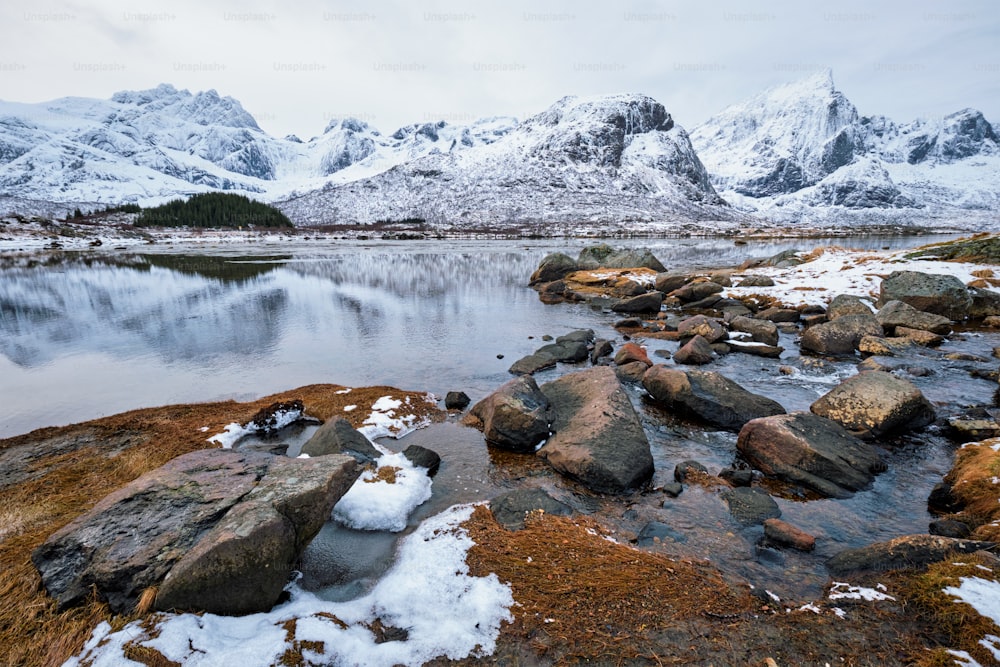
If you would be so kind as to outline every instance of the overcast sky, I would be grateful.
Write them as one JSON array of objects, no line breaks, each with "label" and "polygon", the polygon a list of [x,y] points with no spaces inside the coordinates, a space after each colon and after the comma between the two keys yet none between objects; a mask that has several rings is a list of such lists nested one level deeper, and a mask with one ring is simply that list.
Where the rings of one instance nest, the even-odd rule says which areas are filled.
[{"label": "overcast sky", "polygon": [[802,0],[640,1],[507,0],[490,4],[441,0],[347,2],[339,0],[258,0],[211,4],[203,0],[113,2],[109,0],[4,0],[0,9],[0,99],[34,103],[68,95],[107,98],[118,90],[151,88],[164,81],[194,92],[211,88],[238,99],[264,129],[278,136],[293,132],[305,138],[321,133],[330,118],[353,114],[388,132],[403,124],[441,119],[462,124],[486,115],[530,116],[566,94],[647,93],[662,102],[681,125],[691,128],[727,106],[764,89],[830,66],[836,83],[863,114],[885,114],[900,122],[970,107],[979,108],[992,123],[1000,123],[1000,9],[994,0],[916,0],[813,2]]}]

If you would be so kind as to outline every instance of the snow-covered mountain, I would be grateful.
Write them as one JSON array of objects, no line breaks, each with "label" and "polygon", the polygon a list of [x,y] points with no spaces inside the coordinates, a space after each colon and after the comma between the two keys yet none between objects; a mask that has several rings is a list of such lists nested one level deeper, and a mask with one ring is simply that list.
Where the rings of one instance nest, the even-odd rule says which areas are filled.
[{"label": "snow-covered mountain", "polygon": [[309,223],[369,224],[374,222],[420,219],[433,224],[504,226],[554,223],[651,222],[680,217],[688,220],[733,219],[733,214],[717,195],[686,134],[659,102],[643,95],[627,94],[589,98],[565,97],[494,142],[463,150],[437,153],[401,164],[374,177],[342,185],[335,185],[278,203],[291,219]]},{"label": "snow-covered mountain", "polygon": [[268,200],[335,182],[344,182],[376,174],[403,162],[436,152],[459,150],[493,141],[517,125],[511,118],[487,119],[466,127],[437,122],[401,128],[388,137],[361,121],[349,118],[332,120],[322,135],[305,142],[293,137],[278,139],[266,134],[237,100],[209,91],[195,94],[163,84],[153,90],[117,92],[110,100],[66,98],[38,104],[0,103],[0,195],[40,201],[149,204],[193,193],[217,190],[240,191]]},{"label": "snow-covered mountain", "polygon": [[835,86],[829,69],[794,83],[776,87],[728,108],[691,132],[691,139],[720,194],[739,209],[782,221],[816,220],[927,221],[958,216],[995,220],[1000,207],[1000,140],[982,113],[968,108],[941,118],[900,125],[883,116],[862,117],[854,106]]}]

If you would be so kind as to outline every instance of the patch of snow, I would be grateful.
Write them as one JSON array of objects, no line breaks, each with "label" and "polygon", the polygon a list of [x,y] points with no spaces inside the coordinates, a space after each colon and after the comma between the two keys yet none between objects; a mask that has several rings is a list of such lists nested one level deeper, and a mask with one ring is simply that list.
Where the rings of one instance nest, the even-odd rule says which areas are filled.
[{"label": "patch of snow", "polygon": [[217,434],[207,439],[208,442],[213,442],[218,444],[224,449],[231,449],[235,443],[245,436],[254,432],[254,429],[247,429],[237,422],[233,422],[226,426],[223,433]]},{"label": "patch of snow", "polygon": [[846,612],[842,609],[838,607],[833,607],[832,610],[833,611],[835,615],[842,619],[846,618]]},{"label": "patch of snow", "polygon": [[850,585],[844,582],[833,582],[827,597],[831,600],[846,599],[852,599],[874,601],[895,600],[895,598],[885,593],[885,586],[879,585],[882,591],[874,589]]},{"label": "patch of snow", "polygon": [[353,390],[350,388],[346,388],[344,389],[335,391],[335,394],[342,395],[348,394]]},{"label": "patch of snow", "polygon": [[965,651],[950,649],[946,649],[946,652],[950,655],[956,658],[955,664],[960,665],[963,667],[980,667],[982,666]]},{"label": "patch of snow", "polygon": [[[432,496],[432,480],[426,473],[426,469],[414,465],[401,454],[384,454],[377,461],[377,469],[365,471],[333,508],[333,517],[351,528],[362,530],[385,530],[398,533],[406,528],[408,517],[413,510]],[[379,479],[377,470],[386,467],[399,468],[395,472],[395,483],[390,483]]]},{"label": "patch of snow", "polygon": [[804,604],[796,610],[799,611],[810,611],[816,614],[821,614],[822,610],[818,607],[812,604]]},{"label": "patch of snow", "polygon": [[963,602],[974,608],[980,615],[990,619],[1000,627],[1000,582],[973,577],[961,577],[959,587],[948,587],[943,590],[944,593],[958,598],[957,602]]},{"label": "patch of snow", "polygon": [[390,412],[395,409],[400,407],[402,404],[402,400],[394,399],[390,396],[383,396],[376,400],[371,406],[373,410],[385,412]]},{"label": "patch of snow", "polygon": [[[373,403],[371,414],[364,421],[362,427],[357,430],[365,435],[369,440],[375,440],[382,437],[400,438],[413,431],[429,423],[429,419],[421,419],[413,414],[396,416],[396,410],[403,405],[403,401],[387,396],[382,396]],[[408,397],[406,403],[410,404]]]},{"label": "patch of snow", "polygon": [[988,634],[978,643],[991,652],[994,658],[1000,663],[1000,637],[994,635]]},{"label": "patch of snow", "polygon": [[766,589],[765,588],[765,592],[768,596],[770,598],[775,602],[781,602],[780,597],[770,591]]},{"label": "patch of snow", "polygon": [[350,412],[354,410],[359,406],[355,405],[349,405],[344,407],[344,411],[346,412]]},{"label": "patch of snow", "polygon": [[[133,622],[114,634],[105,623],[97,628],[80,655],[67,661],[66,667],[116,667],[135,664],[124,657],[124,647],[129,642],[157,649],[168,659],[193,667],[237,664],[243,667],[264,667],[277,663],[285,650],[292,648],[282,624],[297,618],[293,639],[297,642],[316,642],[320,650],[307,652],[312,663],[379,667],[397,665],[417,666],[439,657],[456,660],[468,657],[483,658],[494,652],[501,623],[513,621],[510,609],[514,602],[510,588],[500,582],[494,573],[482,578],[469,576],[466,555],[473,542],[460,524],[471,516],[472,505],[453,507],[423,522],[413,534],[403,539],[396,563],[367,595],[353,601],[334,603],[321,600],[293,583],[288,587],[292,599],[268,612],[238,617],[185,614],[160,614],[151,630],[144,630],[141,622]],[[406,640],[378,643],[369,627],[376,619],[386,626],[408,630]]]}]

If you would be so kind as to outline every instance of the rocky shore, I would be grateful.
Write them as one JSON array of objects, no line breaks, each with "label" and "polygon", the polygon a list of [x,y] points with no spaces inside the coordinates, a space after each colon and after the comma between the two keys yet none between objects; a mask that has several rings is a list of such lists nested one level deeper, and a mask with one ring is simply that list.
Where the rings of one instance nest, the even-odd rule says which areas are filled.
[{"label": "rocky shore", "polygon": [[[473,404],[459,391],[432,405],[422,394],[389,388],[307,387],[247,404],[209,404],[142,411],[0,441],[0,497],[15,510],[0,537],[0,561],[7,571],[1,629],[9,664],[111,664],[176,664],[269,650],[263,664],[315,664],[362,655],[376,663],[624,664],[995,664],[1000,661],[1000,561],[1000,437],[998,391],[977,405],[929,398],[918,385],[943,361],[967,364],[967,376],[997,382],[997,361],[950,350],[952,341],[994,333],[1000,322],[1000,274],[994,274],[996,236],[907,255],[825,248],[699,273],[673,273],[648,252],[592,246],[575,258],[556,253],[543,260],[529,281],[557,317],[561,303],[584,303],[616,319],[616,341],[583,329],[555,338],[510,366],[511,380]],[[301,553],[329,517],[371,531],[404,531],[408,514],[431,496],[432,476],[450,460],[416,444],[394,453],[376,441],[442,419],[476,428],[501,480],[477,505],[448,510],[403,539],[385,580],[353,604],[322,602],[293,583]],[[954,464],[929,495],[927,531],[840,550],[827,532],[797,525],[781,507],[856,498],[901,464],[900,452],[928,429],[954,443]],[[738,539],[753,539],[754,559],[796,576],[790,563],[821,558],[830,578],[820,599],[788,601],[707,559],[683,555],[684,536],[667,511],[677,498],[696,494],[725,507],[729,517],[710,515]],[[751,361],[763,376],[778,378],[801,372],[789,360],[793,350],[799,363],[855,368],[818,397],[788,399],[746,387],[724,371],[732,354]],[[731,463],[720,469],[696,460],[665,461],[658,444],[676,423],[717,438]],[[281,447],[282,428],[307,419],[323,424],[301,447]],[[245,634],[246,647],[223,646],[212,636]],[[553,380],[535,380],[554,367],[563,372]]]}]

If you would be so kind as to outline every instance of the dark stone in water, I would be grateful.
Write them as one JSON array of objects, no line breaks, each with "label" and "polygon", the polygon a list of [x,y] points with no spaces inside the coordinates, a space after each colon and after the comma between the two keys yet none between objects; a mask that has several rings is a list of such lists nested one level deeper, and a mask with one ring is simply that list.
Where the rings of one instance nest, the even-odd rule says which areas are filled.
[{"label": "dark stone in water", "polygon": [[753,479],[753,475],[751,470],[743,469],[736,469],[729,468],[721,470],[718,476],[722,479],[727,481],[735,487],[747,487],[751,486]]},{"label": "dark stone in water", "polygon": [[417,466],[426,468],[428,476],[433,477],[437,472],[440,466],[441,458],[436,452],[418,445],[411,445],[401,452],[410,462]]},{"label": "dark stone in water", "polygon": [[553,498],[541,489],[526,489],[512,491],[501,495],[491,500],[489,506],[497,522],[509,530],[520,530],[524,528],[526,515],[533,511],[540,511],[559,516],[570,516],[573,511],[571,507]]},{"label": "dark stone in water", "polygon": [[687,460],[676,465],[674,472],[674,477],[677,482],[684,482],[692,470],[702,473],[708,474],[708,470],[704,465],[697,461],[691,460]]},{"label": "dark stone in water", "polygon": [[746,487],[738,487],[731,490],[726,491],[721,495],[729,505],[730,512],[737,521],[745,526],[763,524],[766,519],[781,517],[781,511],[777,504],[770,495],[758,488]]},{"label": "dark stone in water", "polygon": [[971,530],[968,525],[963,522],[952,519],[941,519],[930,522],[928,532],[932,535],[961,539],[967,539],[971,534]]},{"label": "dark stone in water", "polygon": [[934,486],[929,495],[927,503],[929,512],[936,514],[950,514],[958,512],[963,508],[963,504],[953,493],[951,485],[944,482],[940,482]]},{"label": "dark stone in water", "polygon": [[674,498],[678,497],[683,491],[683,485],[679,482],[669,482],[664,484],[661,488],[662,492],[671,497]]},{"label": "dark stone in water", "polygon": [[446,394],[445,401],[445,407],[450,410],[453,409],[461,410],[468,406],[471,401],[466,393],[459,391],[451,391]]},{"label": "dark stone in water", "polygon": [[636,542],[637,546],[644,547],[652,546],[666,542],[684,543],[687,542],[687,537],[666,524],[661,522],[653,521],[646,524],[639,533]]},{"label": "dark stone in water", "polygon": [[996,544],[991,542],[974,541],[929,535],[908,535],[885,542],[872,544],[861,548],[844,550],[827,560],[827,568],[835,577],[861,571],[874,571],[878,572],[923,567],[946,559],[957,553],[972,553],[995,548]]}]

